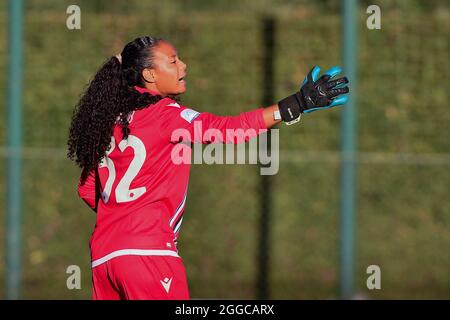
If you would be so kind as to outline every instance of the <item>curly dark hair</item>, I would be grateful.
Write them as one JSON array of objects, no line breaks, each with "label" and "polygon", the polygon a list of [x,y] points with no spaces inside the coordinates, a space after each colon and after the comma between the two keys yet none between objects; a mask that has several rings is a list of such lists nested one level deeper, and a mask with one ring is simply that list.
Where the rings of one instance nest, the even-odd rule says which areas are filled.
[{"label": "curly dark hair", "polygon": [[164,97],[147,93],[141,94],[133,86],[145,87],[142,72],[145,68],[153,68],[153,50],[160,41],[167,41],[161,38],[146,36],[136,39],[126,45],[121,53],[121,61],[116,57],[112,57],[104,63],[90,82],[74,110],[69,131],[67,156],[82,168],[81,182],[84,183],[90,172],[96,168],[109,148],[114,126],[117,122],[122,128],[123,138],[127,138],[130,132],[127,119],[131,112],[148,107]]}]

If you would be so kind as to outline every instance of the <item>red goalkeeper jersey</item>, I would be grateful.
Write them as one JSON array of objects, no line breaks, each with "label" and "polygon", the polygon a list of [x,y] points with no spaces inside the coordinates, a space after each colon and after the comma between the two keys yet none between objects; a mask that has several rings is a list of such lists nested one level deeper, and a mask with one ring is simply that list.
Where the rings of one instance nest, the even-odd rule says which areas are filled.
[{"label": "red goalkeeper jersey", "polygon": [[[97,216],[95,228],[90,241],[92,267],[102,264],[112,258],[123,255],[161,255],[178,256],[176,245],[187,197],[190,163],[173,162],[172,151],[181,142],[173,138],[175,130],[181,129],[190,135],[183,134],[184,140],[189,139],[193,142],[210,142],[195,130],[217,129],[226,137],[226,129],[254,129],[255,135],[266,130],[261,108],[235,116],[219,116],[206,112],[200,113],[181,105],[169,98],[164,98],[155,104],[133,112],[129,118],[130,133],[127,139],[123,138],[121,125],[116,124],[111,139],[111,146],[98,168],[97,172],[92,172],[84,184],[78,183],[78,195],[92,208],[96,208],[96,174],[98,191],[101,195],[97,205]],[[240,143],[239,138],[228,141],[213,141]],[[137,86],[137,91],[153,93]],[[251,136],[247,135],[244,139],[248,140]],[[193,139],[198,135],[201,140]]]}]

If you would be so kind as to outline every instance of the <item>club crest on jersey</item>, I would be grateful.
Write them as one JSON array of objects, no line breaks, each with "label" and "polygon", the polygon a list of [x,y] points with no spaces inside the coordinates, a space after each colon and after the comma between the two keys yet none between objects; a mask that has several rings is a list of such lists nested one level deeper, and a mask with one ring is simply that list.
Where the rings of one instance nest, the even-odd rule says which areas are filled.
[{"label": "club crest on jersey", "polygon": [[180,114],[181,117],[190,123],[192,123],[192,121],[200,115],[200,113],[194,110],[190,109],[184,109]]}]

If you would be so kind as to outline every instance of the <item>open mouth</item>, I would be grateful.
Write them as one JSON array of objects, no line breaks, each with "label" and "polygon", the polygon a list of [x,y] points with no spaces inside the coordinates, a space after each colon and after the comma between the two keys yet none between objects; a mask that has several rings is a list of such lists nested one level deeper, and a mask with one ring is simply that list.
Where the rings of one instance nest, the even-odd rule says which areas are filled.
[{"label": "open mouth", "polygon": [[187,76],[182,76],[184,77],[179,78],[179,82],[185,82],[185,77]]}]

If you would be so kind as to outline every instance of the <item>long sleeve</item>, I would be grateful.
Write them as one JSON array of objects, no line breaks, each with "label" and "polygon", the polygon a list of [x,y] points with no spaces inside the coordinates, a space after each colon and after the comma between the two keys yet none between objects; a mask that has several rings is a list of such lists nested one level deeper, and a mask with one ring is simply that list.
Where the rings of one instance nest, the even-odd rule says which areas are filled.
[{"label": "long sleeve", "polygon": [[81,184],[81,176],[78,183],[78,195],[89,207],[95,211],[96,211],[97,204],[96,183],[96,174],[94,169],[88,176],[84,184]]},{"label": "long sleeve", "polygon": [[162,119],[161,124],[160,133],[163,137],[167,137],[171,141],[179,141],[180,137],[191,142],[204,143],[216,142],[227,143],[241,143],[247,141],[260,134],[267,131],[263,116],[263,108],[258,109],[242,113],[236,116],[220,116],[206,112],[200,113],[186,107],[177,105],[175,102],[161,106],[161,115]]}]

